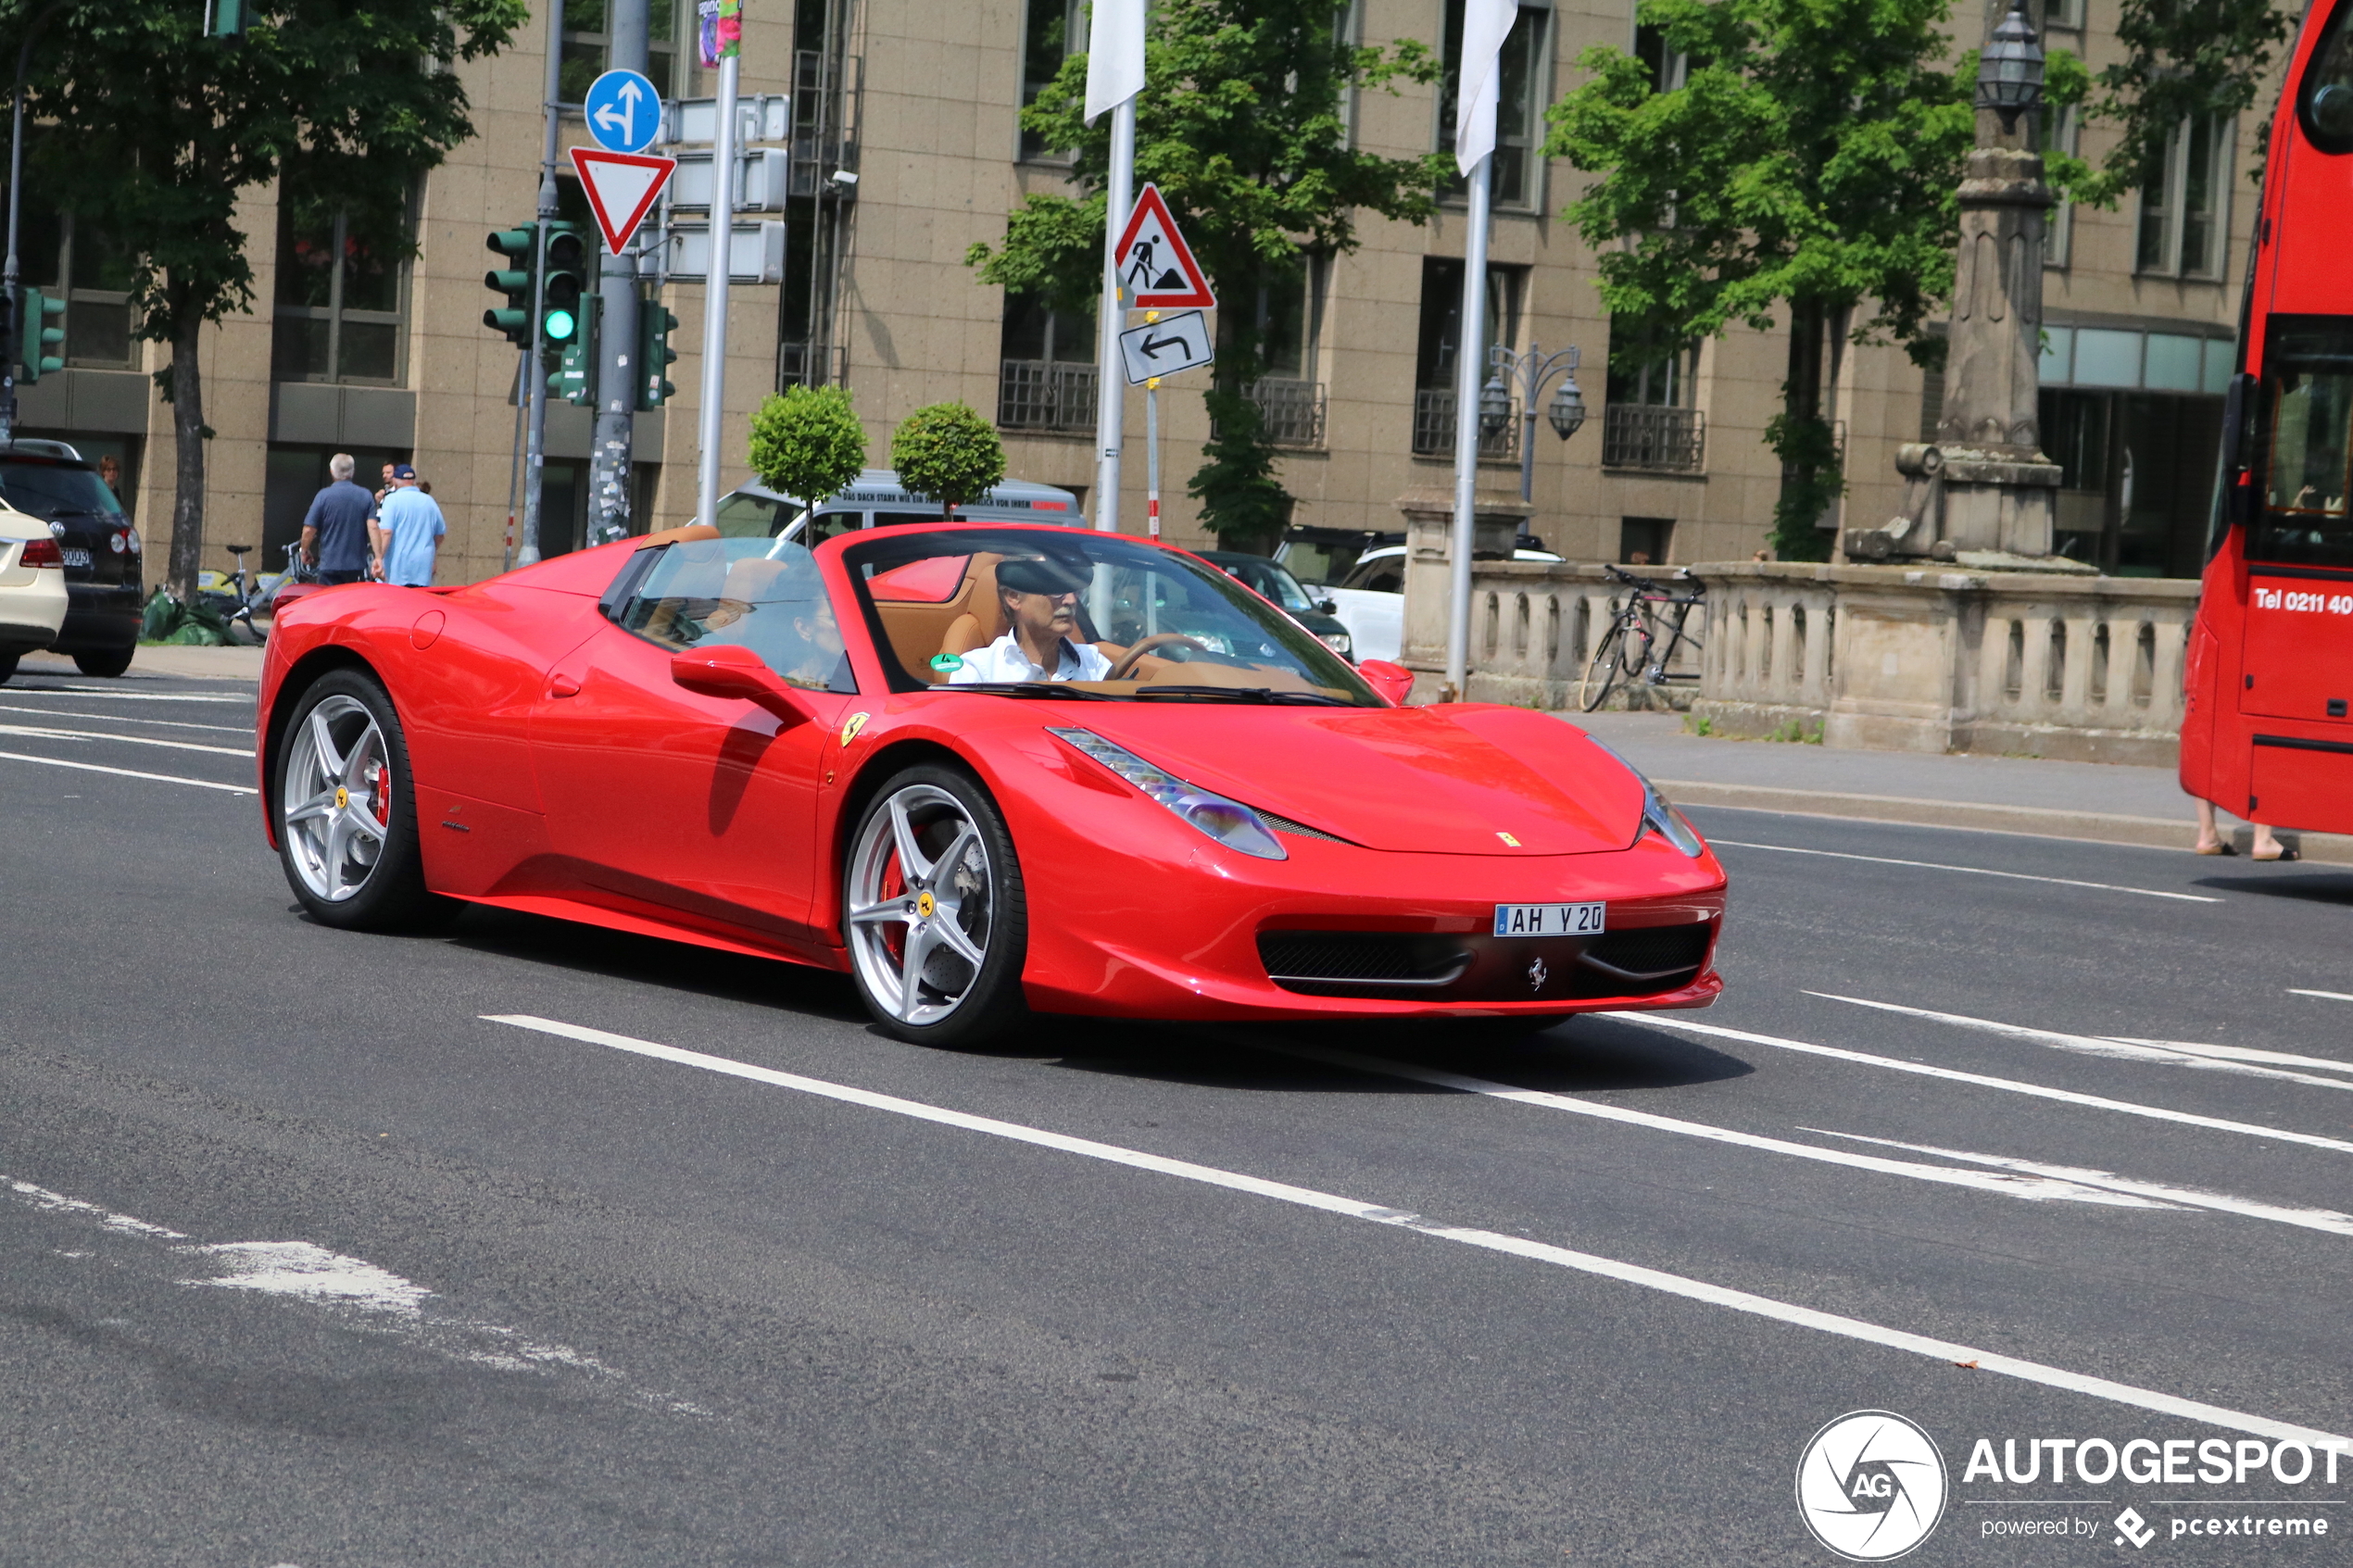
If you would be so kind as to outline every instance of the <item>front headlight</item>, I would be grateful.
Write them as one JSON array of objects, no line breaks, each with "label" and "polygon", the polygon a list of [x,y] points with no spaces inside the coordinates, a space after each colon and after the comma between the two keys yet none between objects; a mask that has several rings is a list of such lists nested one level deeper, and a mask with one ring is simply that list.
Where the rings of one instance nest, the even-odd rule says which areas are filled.
[{"label": "front headlight", "polygon": [[1646,775],[1611,746],[1588,732],[1585,737],[1621,763],[1642,785],[1644,795],[1642,819],[1634,842],[1639,844],[1644,833],[1655,832],[1686,857],[1697,859],[1706,847],[1700,835],[1666,799]]},{"label": "front headlight", "polygon": [[1077,728],[1050,728],[1048,733],[1107,768],[1200,831],[1227,847],[1259,858],[1278,860],[1287,859],[1287,851],[1250,807],[1183,781],[1088,730]]},{"label": "front headlight", "polygon": [[1347,633],[1319,634],[1319,640],[1331,650],[1341,657],[1351,657],[1353,638]]}]

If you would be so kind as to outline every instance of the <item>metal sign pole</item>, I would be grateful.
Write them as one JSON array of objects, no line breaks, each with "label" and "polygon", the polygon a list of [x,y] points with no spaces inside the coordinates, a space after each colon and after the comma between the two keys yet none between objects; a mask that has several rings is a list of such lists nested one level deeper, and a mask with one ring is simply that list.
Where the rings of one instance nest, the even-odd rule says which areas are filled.
[{"label": "metal sign pole", "polygon": [[728,48],[720,58],[712,156],[712,182],[700,390],[697,522],[714,526],[719,490],[725,378],[726,332],[731,252],[739,65],[738,53]]},{"label": "metal sign pole", "polygon": [[[626,535],[632,528],[631,470],[634,443],[634,417],[642,377],[631,370],[639,334],[638,241],[633,237],[628,246],[604,254],[597,283],[600,298],[596,361],[596,411],[591,463],[590,540],[606,543]],[[649,57],[649,0],[608,0],[610,38],[609,69],[646,72]],[[646,112],[658,115],[661,109],[658,99]]]},{"label": "metal sign pole", "polygon": [[1481,157],[1469,175],[1465,273],[1458,327],[1453,514],[1450,551],[1449,611],[1445,687],[1441,701],[1466,700],[1470,633],[1472,558],[1474,546],[1481,360],[1485,359],[1486,276],[1489,242],[1491,153]]},{"label": "metal sign pole", "polygon": [[542,335],[545,315],[546,256],[549,227],[558,214],[556,174],[559,142],[559,109],[564,0],[548,0],[544,101],[543,177],[538,194],[530,341],[524,351],[524,378],[528,407],[522,537],[513,558],[516,567],[533,565],[542,558],[540,544],[547,410],[547,380],[542,363]]},{"label": "metal sign pole", "polygon": [[1117,341],[1124,317],[1115,251],[1131,209],[1136,132],[1136,99],[1130,95],[1113,107],[1112,142],[1108,180],[1099,353],[1098,480],[1095,527],[1101,531],[1116,531],[1118,523],[1124,395],[1123,362]]},{"label": "metal sign pole", "polygon": [[1160,502],[1160,433],[1157,408],[1157,396],[1161,377],[1154,376],[1146,382],[1148,459],[1148,535],[1156,542],[1162,537]]}]

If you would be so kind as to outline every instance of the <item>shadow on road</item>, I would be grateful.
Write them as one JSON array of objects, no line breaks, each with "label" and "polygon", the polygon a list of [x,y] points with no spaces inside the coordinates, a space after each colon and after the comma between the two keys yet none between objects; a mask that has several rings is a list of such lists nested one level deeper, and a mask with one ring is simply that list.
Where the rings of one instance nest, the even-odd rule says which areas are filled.
[{"label": "shadow on road", "polygon": [[2213,876],[2197,879],[2195,885],[2219,892],[2249,894],[2343,906],[2353,906],[2353,875],[2324,872],[2288,873],[2284,875]]},{"label": "shadow on road", "polygon": [[459,917],[447,937],[455,947],[724,1000],[777,1008],[844,1022],[866,1018],[846,976],[787,962],[734,954],[662,938],[630,935],[547,917],[475,905]]}]

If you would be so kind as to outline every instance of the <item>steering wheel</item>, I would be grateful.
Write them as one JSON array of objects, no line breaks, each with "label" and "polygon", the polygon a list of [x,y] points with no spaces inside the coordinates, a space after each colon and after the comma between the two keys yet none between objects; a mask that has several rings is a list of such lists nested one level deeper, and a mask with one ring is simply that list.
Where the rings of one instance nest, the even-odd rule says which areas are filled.
[{"label": "steering wheel", "polygon": [[1211,651],[1204,645],[1181,633],[1162,633],[1144,637],[1130,646],[1126,652],[1108,671],[1104,680],[1114,681],[1127,678],[1145,653],[1154,648],[1173,644],[1180,644],[1204,653]]}]

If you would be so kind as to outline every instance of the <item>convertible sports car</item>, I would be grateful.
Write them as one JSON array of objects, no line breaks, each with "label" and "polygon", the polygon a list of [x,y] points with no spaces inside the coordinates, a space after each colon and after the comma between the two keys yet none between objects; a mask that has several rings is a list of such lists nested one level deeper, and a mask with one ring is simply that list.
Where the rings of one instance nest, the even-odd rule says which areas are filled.
[{"label": "convertible sports car", "polygon": [[385,930],[473,902],[848,972],[880,1025],[903,1039],[949,1043],[987,1037],[1035,1011],[1202,1020],[1402,1015],[1550,1018],[1592,1009],[1705,1007],[1722,987],[1712,967],[1726,877],[1696,832],[1637,773],[1579,730],[1546,714],[1486,704],[1399,707],[1408,672],[1374,662],[1360,672],[1218,569],[1147,541],[1063,527],[952,522],[849,533],[815,547],[692,527],[585,550],[463,588],[333,587],[282,610],[268,646],[257,739],[265,826],[303,908],[325,924]]}]

